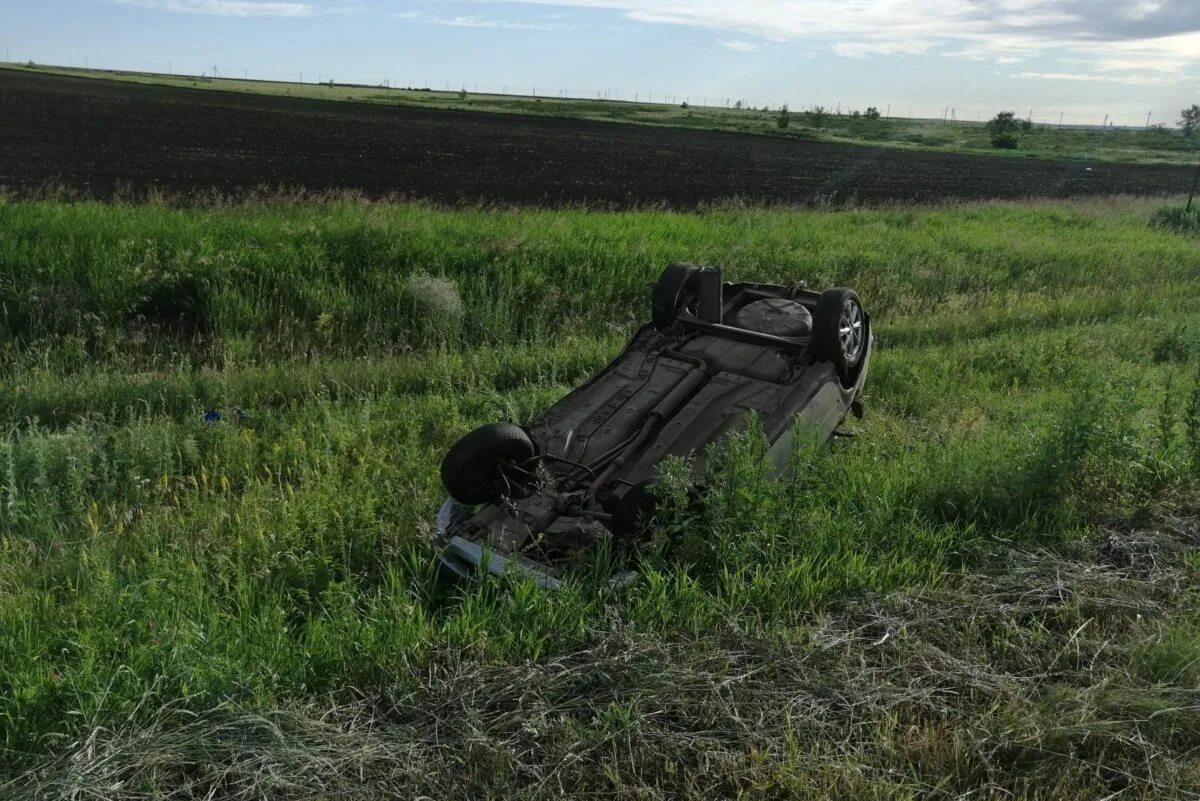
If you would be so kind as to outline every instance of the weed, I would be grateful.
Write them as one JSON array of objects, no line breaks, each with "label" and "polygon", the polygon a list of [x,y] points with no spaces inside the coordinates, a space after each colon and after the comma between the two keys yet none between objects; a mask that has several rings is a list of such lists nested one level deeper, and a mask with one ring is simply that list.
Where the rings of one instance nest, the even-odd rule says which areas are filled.
[{"label": "weed", "polygon": [[1151,224],[1177,233],[1193,235],[1200,234],[1200,206],[1193,207],[1190,211],[1184,208],[1172,206],[1156,209],[1151,218]]}]

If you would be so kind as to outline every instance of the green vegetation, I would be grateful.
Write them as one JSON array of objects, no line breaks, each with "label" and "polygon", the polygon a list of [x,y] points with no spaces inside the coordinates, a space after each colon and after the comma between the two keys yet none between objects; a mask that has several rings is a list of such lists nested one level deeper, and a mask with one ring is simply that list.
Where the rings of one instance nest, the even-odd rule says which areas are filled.
[{"label": "green vegetation", "polygon": [[[7,797],[559,797],[564,793],[710,798],[777,797],[1183,798],[1200,789],[1196,604],[1198,509],[1184,505],[1200,475],[1199,251],[1194,240],[1149,223],[1153,205],[1124,200],[841,212],[715,209],[703,213],[441,210],[415,205],[282,198],[213,207],[0,201],[0,616],[0,795]],[[613,356],[647,309],[647,288],[662,266],[678,258],[722,265],[732,277],[856,286],[874,315],[879,344],[858,437],[797,453],[793,472],[777,482],[762,475],[757,437],[747,431],[716,457],[702,518],[679,502],[630,587],[609,587],[604,554],[557,595],[502,580],[451,593],[435,585],[430,517],[442,499],[436,467],[448,444],[477,423],[530,417]],[[668,501],[688,493],[678,468],[663,476]]]},{"label": "green vegetation", "polygon": [[731,104],[712,98],[712,105],[704,105],[695,98],[679,104],[469,93],[465,88],[455,91],[436,91],[426,88],[390,88],[327,83],[294,83],[94,70],[53,66],[5,64],[2,68],[206,90],[242,92],[327,100],[406,105],[429,108],[497,112],[700,129],[940,151],[1036,158],[1155,163],[1194,163],[1200,156],[1200,138],[1158,126],[1144,130],[1109,127],[1076,128],[1031,124],[1022,134],[1018,153],[994,149],[987,126],[979,122],[883,117],[875,106],[864,112],[837,114],[821,105],[802,111],[792,108],[790,125],[781,128],[779,110],[756,109],[739,100]]},{"label": "green vegetation", "polygon": [[992,146],[996,148],[1014,150],[1018,148],[1021,125],[1015,118],[1015,113],[1010,111],[999,112],[986,126]]},{"label": "green vegetation", "polygon": [[1181,111],[1181,117],[1179,124],[1182,132],[1185,137],[1191,138],[1200,127],[1200,105],[1194,104]]},{"label": "green vegetation", "polygon": [[1200,205],[1194,205],[1191,209],[1181,206],[1174,206],[1157,209],[1152,216],[1152,222],[1156,225],[1179,233],[1196,235],[1200,235]]}]

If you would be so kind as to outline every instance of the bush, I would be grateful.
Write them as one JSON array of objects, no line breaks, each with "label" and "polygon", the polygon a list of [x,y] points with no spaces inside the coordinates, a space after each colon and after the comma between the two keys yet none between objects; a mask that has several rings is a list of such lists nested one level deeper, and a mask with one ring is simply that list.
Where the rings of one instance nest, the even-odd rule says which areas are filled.
[{"label": "bush", "polygon": [[1158,209],[1151,218],[1151,224],[1156,227],[1164,228],[1178,233],[1200,235],[1200,205],[1196,205],[1189,212],[1186,208],[1176,207],[1166,207]]},{"label": "bush", "polygon": [[985,126],[990,136],[992,147],[1003,149],[1016,149],[1018,145],[1018,134],[1021,129],[1021,123],[1015,117],[1015,112],[1005,111],[999,113],[991,120]]},{"label": "bush", "polygon": [[787,129],[790,123],[790,113],[787,105],[785,103],[782,107],[776,120],[777,127],[781,129]]},{"label": "bush", "polygon": [[825,107],[817,105],[807,113],[810,125],[816,129],[820,129],[828,119],[829,113]]},{"label": "bush", "polygon": [[1179,124],[1185,137],[1192,137],[1200,127],[1200,105],[1194,104],[1188,108],[1181,111],[1181,118]]},{"label": "bush", "polygon": [[867,119],[873,121],[881,119],[881,114],[877,108],[878,107],[871,106],[864,112],[863,116]]}]

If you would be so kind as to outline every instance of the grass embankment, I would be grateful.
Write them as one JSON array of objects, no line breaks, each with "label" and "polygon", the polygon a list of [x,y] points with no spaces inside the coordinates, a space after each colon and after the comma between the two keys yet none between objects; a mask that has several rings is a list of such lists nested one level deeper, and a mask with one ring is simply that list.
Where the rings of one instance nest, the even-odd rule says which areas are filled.
[{"label": "grass embankment", "polygon": [[[591,792],[726,798],[740,793],[887,798],[967,795],[1002,798],[1186,797],[1200,788],[1195,524],[1096,540],[1098,527],[1144,529],[1191,492],[1200,463],[1197,317],[1200,253],[1196,240],[1148,225],[1153,207],[1132,201],[828,213],[720,209],[702,214],[443,211],[408,205],[282,201],[214,209],[35,202],[0,204],[0,403],[7,434],[0,446],[0,731],[5,795],[376,797],[379,792],[451,798]],[[429,520],[442,498],[435,469],[448,444],[476,423],[531,416],[612,357],[647,307],[647,287],[664,264],[677,258],[722,265],[731,277],[856,286],[875,316],[879,345],[858,437],[798,458],[794,474],[777,483],[763,478],[752,437],[733,444],[717,469],[705,519],[675,519],[676,548],[647,553],[641,580],[619,591],[586,574],[560,594],[489,584],[449,597],[435,586]]]},{"label": "grass embankment", "polygon": [[1112,162],[1193,164],[1200,156],[1200,137],[1185,138],[1179,130],[1162,128],[1082,128],[1037,124],[1021,134],[1018,150],[997,149],[991,146],[989,133],[981,122],[890,117],[876,120],[829,112],[819,122],[798,108],[792,111],[787,129],[778,128],[778,110],[728,108],[696,102],[689,105],[578,98],[542,97],[409,88],[391,88],[329,83],[297,83],[33,65],[4,64],[2,68],[213,91],[239,92],[336,101],[531,115],[734,132],[815,140],[995,156],[1049,159],[1077,159]]}]

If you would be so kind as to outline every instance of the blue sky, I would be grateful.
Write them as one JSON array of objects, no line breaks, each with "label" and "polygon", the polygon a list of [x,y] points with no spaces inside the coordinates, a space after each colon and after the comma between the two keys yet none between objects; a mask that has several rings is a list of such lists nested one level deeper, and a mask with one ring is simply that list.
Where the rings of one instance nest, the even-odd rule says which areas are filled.
[{"label": "blue sky", "polygon": [[671,96],[713,102],[742,98],[754,104],[892,109],[893,114],[939,116],[948,105],[966,120],[1005,108],[1042,119],[1099,123],[1105,114],[1119,123],[1142,124],[1151,110],[1156,122],[1174,122],[1183,106],[1200,101],[1200,2],[1194,0],[648,0],[464,0],[425,2],[387,0],[0,0],[0,48],[14,61],[197,73],[216,66],[227,76],[339,81],[516,91],[595,97],[598,91],[624,99]]}]

